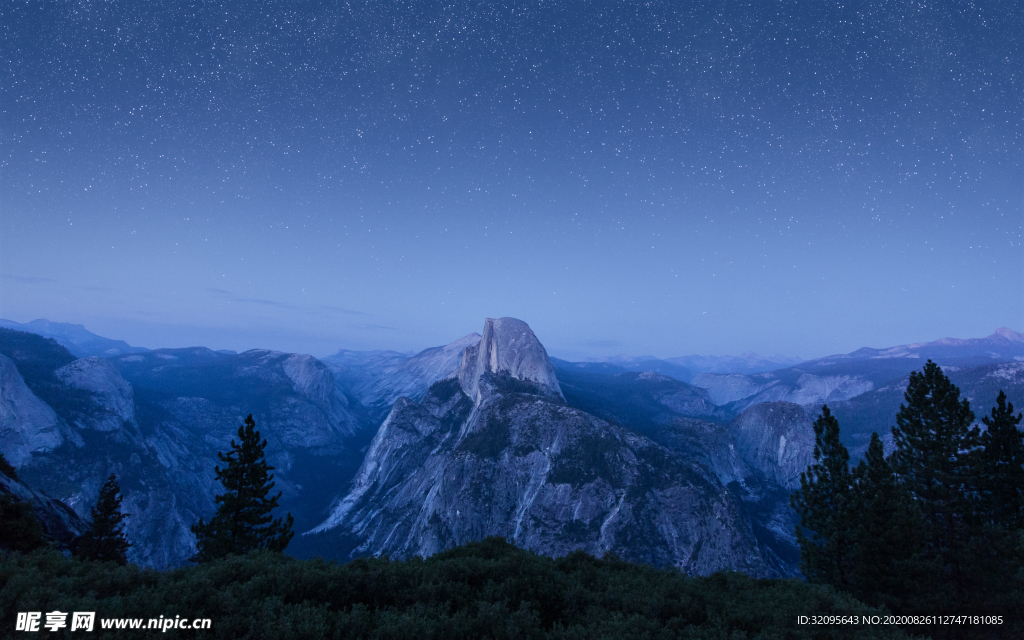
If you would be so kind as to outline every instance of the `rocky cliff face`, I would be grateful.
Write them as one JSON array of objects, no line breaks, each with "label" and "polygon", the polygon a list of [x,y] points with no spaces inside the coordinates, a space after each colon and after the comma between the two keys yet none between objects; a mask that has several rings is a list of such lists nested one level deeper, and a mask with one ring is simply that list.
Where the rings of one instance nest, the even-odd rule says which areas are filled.
[{"label": "rocky cliff face", "polygon": [[336,503],[329,517],[309,533],[349,544],[353,553],[385,553],[398,557],[429,554],[490,535],[500,535],[535,551],[558,556],[579,548],[598,555],[612,550],[627,560],[677,566],[688,572],[704,574],[729,567],[756,575],[781,575],[773,556],[759,545],[740,501],[721,485],[714,473],[629,430],[565,405],[545,351],[525,323],[512,319],[488,320],[479,344],[466,350],[458,378],[435,383],[421,403],[400,398],[377,434],[348,493]]},{"label": "rocky cliff face", "polygon": [[460,384],[465,393],[477,403],[480,399],[479,379],[487,373],[494,374],[504,372],[516,379],[530,381],[536,384],[541,392],[563,399],[554,369],[546,351],[526,323],[514,318],[486,319],[482,335],[478,343],[465,349],[458,374]]},{"label": "rocky cliff face", "polygon": [[799,475],[813,460],[814,435],[809,416],[800,406],[790,403],[763,403],[749,408],[727,425],[717,424],[694,418],[677,418],[659,428],[653,435],[654,439],[678,456],[708,470],[741,501],[744,514],[764,555],[781,575],[795,575],[799,554],[794,534],[797,518],[789,503],[790,494],[799,482]]},{"label": "rocky cliff face", "polygon": [[335,493],[324,494],[321,484],[333,485],[350,478],[359,462],[357,436],[368,427],[364,416],[340,393],[328,368],[310,356],[263,351],[227,355],[203,349],[161,350],[111,359],[89,358],[75,360],[47,372],[44,362],[32,362],[30,345],[20,350],[27,371],[34,371],[35,385],[56,398],[72,398],[55,411],[31,394],[11,361],[0,354],[0,397],[10,400],[0,408],[7,436],[0,440],[0,447],[28,484],[60,499],[86,518],[107,475],[116,473],[124,496],[123,511],[132,515],[126,520],[126,535],[136,544],[128,551],[131,562],[158,567],[178,566],[195,552],[191,524],[214,513],[214,496],[223,490],[213,477],[219,451],[227,451],[246,414],[254,413],[259,431],[268,440],[267,459],[275,468],[277,488],[283,491],[281,512],[291,511],[305,527],[319,522]]},{"label": "rocky cliff face", "polygon": [[739,415],[730,425],[736,443],[735,449],[741,459],[766,480],[791,490],[799,488],[799,476],[813,461],[813,452],[815,440],[811,418],[801,405],[787,402],[755,404]]},{"label": "rocky cliff face", "polygon": [[453,376],[457,373],[465,348],[478,344],[481,334],[472,333],[445,346],[426,349],[417,354],[411,356],[389,351],[365,352],[341,351],[323,360],[335,374],[341,387],[351,394],[382,420],[399,397],[418,399],[423,397],[430,385],[439,380]]},{"label": "rocky cliff face", "polygon": [[841,374],[837,375],[817,375],[790,369],[781,371],[750,375],[730,374],[702,374],[693,379],[692,384],[707,390],[710,398],[716,405],[729,405],[733,410],[740,411],[759,403],[784,401],[811,407],[846,400],[874,389],[874,382],[860,375]]},{"label": "rocky cliff face", "polygon": [[3,454],[16,469],[26,462],[33,453],[44,453],[56,448],[72,435],[50,406],[39,399],[27,386],[13,361],[0,353],[0,440],[3,444]]},{"label": "rocky cliff face", "polygon": [[131,386],[108,360],[98,357],[90,357],[77,360],[56,370],[56,377],[70,387],[91,393],[94,411],[79,416],[75,426],[102,431],[116,431],[122,429],[125,425],[136,426],[134,403],[134,393]]}]

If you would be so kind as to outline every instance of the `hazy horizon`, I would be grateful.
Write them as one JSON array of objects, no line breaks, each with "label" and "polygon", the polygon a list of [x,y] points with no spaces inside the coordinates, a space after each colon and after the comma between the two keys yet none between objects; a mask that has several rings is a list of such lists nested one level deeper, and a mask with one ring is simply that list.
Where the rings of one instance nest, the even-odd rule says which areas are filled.
[{"label": "hazy horizon", "polygon": [[[617,356],[636,357],[655,357],[661,359],[692,356],[717,357],[735,357],[753,354],[768,358],[799,358],[802,362],[832,355],[849,353],[863,347],[876,348],[886,348],[904,345],[931,342],[945,338],[968,339],[989,337],[997,327],[983,335],[965,336],[941,336],[925,340],[898,342],[887,344],[863,345],[841,352],[814,354],[808,357],[790,353],[771,353],[754,350],[732,353],[699,353],[695,352],[677,353],[639,353],[611,352],[599,353],[595,351],[585,352],[564,349],[558,346],[550,346],[545,343],[542,335],[537,335],[551,357],[573,361],[604,361]],[[386,346],[369,349],[355,349],[344,345],[324,351],[316,352],[300,349],[290,349],[268,344],[250,344],[246,346],[239,346],[246,343],[237,343],[234,347],[219,343],[210,343],[142,344],[127,340],[123,336],[98,332],[81,323],[73,322],[64,323],[82,326],[88,331],[101,337],[116,340],[123,340],[133,347],[141,347],[149,349],[204,347],[213,350],[232,350],[240,353],[252,349],[265,349],[293,353],[307,353],[319,359],[336,354],[341,350],[362,351],[392,351],[406,355],[414,355],[424,350],[444,346],[474,332],[479,334],[483,320],[480,328],[450,338],[438,343],[407,349],[393,348]],[[0,316],[0,319],[27,325],[32,321],[41,320],[52,322],[59,322],[48,318],[34,318],[24,321]],[[241,338],[235,336],[236,342]],[[1016,331],[1012,326],[1007,328]]]},{"label": "hazy horizon", "polygon": [[416,351],[480,331],[485,317],[514,316],[527,322],[551,353],[573,357],[775,354],[810,359],[857,349],[989,335],[998,326],[1024,329],[1024,166],[1021,143],[1024,16],[1013,4],[672,3],[503,2],[445,5],[392,2],[338,5],[309,0],[265,9],[245,2],[6,5],[2,10],[5,83],[0,83],[0,317],[23,323],[39,318],[84,325],[94,333],[144,347],[270,348],[323,356],[341,349]]}]

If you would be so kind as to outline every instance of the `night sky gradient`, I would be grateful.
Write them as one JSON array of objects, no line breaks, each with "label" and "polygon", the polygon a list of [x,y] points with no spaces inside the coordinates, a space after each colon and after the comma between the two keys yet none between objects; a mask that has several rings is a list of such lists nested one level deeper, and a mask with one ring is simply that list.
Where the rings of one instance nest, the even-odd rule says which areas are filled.
[{"label": "night sky gradient", "polygon": [[1024,331],[1024,177],[1021,140],[1024,13],[1019,2],[254,2],[11,2],[1,4],[2,72],[0,79],[0,318],[82,323],[96,333],[147,347],[271,348],[325,355],[340,348],[412,350],[443,344],[482,327],[484,317],[514,316],[527,321],[552,353],[574,358],[625,353],[667,356],[753,351],[809,357],[939,338],[984,336],[1000,325]]}]

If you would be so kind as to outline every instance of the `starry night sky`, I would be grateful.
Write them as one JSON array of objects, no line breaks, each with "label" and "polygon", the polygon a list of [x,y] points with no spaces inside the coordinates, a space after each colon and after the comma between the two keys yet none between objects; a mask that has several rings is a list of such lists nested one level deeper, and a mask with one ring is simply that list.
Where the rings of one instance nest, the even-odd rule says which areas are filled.
[{"label": "starry night sky", "polygon": [[551,353],[569,356],[762,352],[809,357],[951,336],[980,338],[1001,325],[1024,331],[1022,10],[1018,2],[375,2],[11,2],[0,9],[3,57],[0,84],[0,318],[84,323],[89,330],[141,346],[263,347],[325,355],[339,348],[408,350],[443,344],[482,327],[484,317],[515,316],[528,322]]}]

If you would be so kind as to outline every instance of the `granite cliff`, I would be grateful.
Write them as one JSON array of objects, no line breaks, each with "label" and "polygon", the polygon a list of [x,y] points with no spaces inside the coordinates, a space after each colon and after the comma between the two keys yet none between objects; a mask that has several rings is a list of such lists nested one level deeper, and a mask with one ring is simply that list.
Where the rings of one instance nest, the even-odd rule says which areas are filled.
[{"label": "granite cliff", "polygon": [[348,492],[336,503],[329,517],[307,534],[348,545],[350,554],[427,555],[469,541],[497,534],[536,552],[559,556],[579,548],[599,556],[611,551],[630,561],[676,566],[688,572],[704,574],[730,568],[756,575],[786,575],[792,571],[758,541],[742,501],[720,483],[714,472],[642,435],[566,405],[546,351],[525,323],[511,318],[487,320],[478,344],[466,349],[457,377],[434,384],[420,403],[400,397],[376,435]]}]

